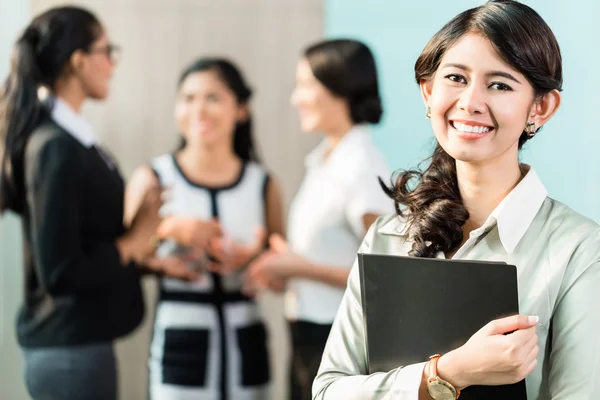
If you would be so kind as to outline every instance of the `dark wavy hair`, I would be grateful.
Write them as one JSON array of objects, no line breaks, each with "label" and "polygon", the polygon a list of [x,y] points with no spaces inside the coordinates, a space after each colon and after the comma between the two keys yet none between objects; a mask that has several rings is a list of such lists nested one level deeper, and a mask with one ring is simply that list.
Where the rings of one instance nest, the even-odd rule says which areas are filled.
[{"label": "dark wavy hair", "polygon": [[[219,77],[235,95],[239,104],[247,104],[251,97],[252,91],[246,82],[239,68],[230,61],[222,58],[213,58],[208,57],[198,59],[188,66],[182,73],[178,82],[179,89],[188,76],[197,72],[214,71]],[[252,124],[252,119],[250,116],[243,122],[238,122],[235,129],[234,136],[234,151],[244,162],[251,161],[259,162],[259,158],[255,148],[254,143]],[[185,139],[182,137],[180,145],[180,149],[185,146]]]},{"label": "dark wavy hair", "polygon": [[355,40],[345,39],[337,39],[335,40],[326,40],[312,45],[305,50],[304,55],[309,64],[314,76],[329,90],[336,95],[347,100],[349,105],[351,119],[355,124],[362,123],[379,123],[383,113],[378,84],[378,79],[375,60],[371,51],[365,44]]},{"label": "dark wavy hair", "polygon": [[43,86],[52,91],[57,80],[64,74],[73,53],[78,50],[89,51],[92,44],[101,34],[102,28],[97,18],[87,10],[76,7],[57,7],[49,10],[33,19],[13,46],[9,73],[0,91],[0,152],[2,156],[0,167],[0,214],[8,209],[21,213],[24,207],[23,159],[26,144],[33,131],[48,114],[50,108],[38,99],[38,89]]},{"label": "dark wavy hair", "polygon": [[[483,5],[463,12],[449,22],[429,41],[415,64],[415,76],[417,83],[430,80],[434,75],[446,51],[467,33],[477,33],[487,38],[502,59],[525,76],[533,87],[537,98],[555,90],[562,90],[562,59],[558,43],[552,31],[539,14],[526,5],[515,1],[491,1]],[[438,143],[426,169],[405,171],[398,174],[391,189],[384,189],[395,201],[398,214],[407,218],[408,229],[414,241],[409,256],[433,258],[439,250],[448,253],[456,250],[463,240],[462,228],[470,216],[462,201],[458,185],[455,161]],[[529,138],[524,131],[519,140],[519,150]]]}]

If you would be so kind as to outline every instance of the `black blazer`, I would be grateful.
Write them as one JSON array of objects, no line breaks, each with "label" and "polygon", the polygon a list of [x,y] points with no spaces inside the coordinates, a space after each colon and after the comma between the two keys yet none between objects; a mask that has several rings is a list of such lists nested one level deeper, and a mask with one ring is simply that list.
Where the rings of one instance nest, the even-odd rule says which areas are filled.
[{"label": "black blazer", "polygon": [[124,182],[116,167],[110,168],[96,147],[88,148],[47,117],[32,134],[25,148],[24,168],[26,205],[22,216],[25,290],[24,304],[19,314],[17,328],[19,342],[23,347],[63,346],[111,341],[130,332],[138,326],[143,318],[144,308],[139,272],[133,265],[123,266],[114,241],[123,233]]}]

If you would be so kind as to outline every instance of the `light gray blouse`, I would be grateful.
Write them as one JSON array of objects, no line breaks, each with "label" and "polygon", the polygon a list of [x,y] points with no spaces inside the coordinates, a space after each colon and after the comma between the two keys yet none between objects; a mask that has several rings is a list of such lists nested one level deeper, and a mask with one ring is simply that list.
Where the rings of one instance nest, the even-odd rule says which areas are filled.
[{"label": "light gray blouse", "polygon": [[[525,315],[538,315],[540,320],[537,330],[540,349],[537,368],[526,378],[528,398],[532,400],[585,400],[600,399],[600,226],[570,209],[561,203],[550,198],[532,167],[527,174],[492,213],[482,227],[475,230],[452,258],[457,259],[500,261],[517,266],[520,314]],[[328,340],[318,375],[313,384],[313,399],[325,400],[393,399],[400,400],[416,400],[425,362],[413,365],[401,366],[389,372],[366,375],[367,368],[358,265],[356,261],[350,275],[347,288]],[[405,222],[397,216],[391,215],[377,220],[367,234],[358,252],[407,255],[412,245],[405,229]],[[445,258],[441,252],[438,257]]]}]

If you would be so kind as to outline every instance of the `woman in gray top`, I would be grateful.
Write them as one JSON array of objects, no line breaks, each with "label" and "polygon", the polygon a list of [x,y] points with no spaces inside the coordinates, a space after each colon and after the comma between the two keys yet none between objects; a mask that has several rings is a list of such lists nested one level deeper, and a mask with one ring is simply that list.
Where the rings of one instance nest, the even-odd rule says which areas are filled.
[{"label": "woman in gray top", "polygon": [[461,13],[441,29],[429,42],[416,62],[415,72],[438,145],[426,170],[402,172],[389,192],[397,204],[400,214],[381,218],[370,229],[359,252],[460,259],[503,261],[517,266],[521,315],[492,321],[471,337],[466,344],[441,356],[412,365],[401,366],[388,372],[368,375],[358,270],[355,265],[349,279],[349,285],[333,326],[313,388],[314,399],[457,399],[461,389],[475,385],[491,386],[514,383],[526,378],[528,399],[592,399],[599,394],[600,341],[597,335],[600,325],[600,231],[598,225],[548,197],[545,189],[532,167],[519,163],[519,150],[554,115],[561,102],[562,68],[559,46],[551,30],[537,13],[526,5],[511,1],[494,1]]}]

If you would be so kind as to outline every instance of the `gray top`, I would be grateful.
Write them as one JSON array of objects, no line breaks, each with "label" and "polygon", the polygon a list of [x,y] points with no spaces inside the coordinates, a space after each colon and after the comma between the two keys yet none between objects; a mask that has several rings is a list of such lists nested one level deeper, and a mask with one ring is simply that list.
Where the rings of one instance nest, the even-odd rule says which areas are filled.
[{"label": "gray top", "polygon": [[[534,170],[530,169],[528,173],[491,214],[482,227],[473,231],[466,242],[454,255],[454,259],[501,261],[518,266],[519,306],[521,315],[537,315],[540,319],[537,329],[540,349],[537,367],[526,379],[528,399],[565,399],[590,400],[600,395],[600,240],[600,226],[547,196],[546,190]],[[401,366],[387,373],[378,373],[368,376],[363,324],[358,266],[355,262],[349,278],[348,286],[329,337],[318,375],[313,386],[314,399],[378,399],[417,400],[424,363]],[[407,255],[412,245],[403,220],[394,215],[378,218],[367,234],[358,252]]]}]

